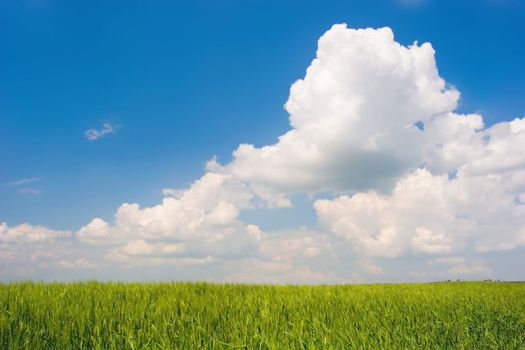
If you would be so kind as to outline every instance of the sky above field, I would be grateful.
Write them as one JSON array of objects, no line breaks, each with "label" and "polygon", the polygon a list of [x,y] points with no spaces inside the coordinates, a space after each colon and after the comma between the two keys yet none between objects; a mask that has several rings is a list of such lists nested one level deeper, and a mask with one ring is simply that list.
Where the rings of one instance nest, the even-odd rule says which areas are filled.
[{"label": "sky above field", "polygon": [[524,3],[516,0],[444,1],[422,0],[356,1],[192,1],[184,2],[19,0],[0,3],[0,279],[78,280],[193,280],[296,283],[345,283],[484,279],[525,280],[525,86]]}]

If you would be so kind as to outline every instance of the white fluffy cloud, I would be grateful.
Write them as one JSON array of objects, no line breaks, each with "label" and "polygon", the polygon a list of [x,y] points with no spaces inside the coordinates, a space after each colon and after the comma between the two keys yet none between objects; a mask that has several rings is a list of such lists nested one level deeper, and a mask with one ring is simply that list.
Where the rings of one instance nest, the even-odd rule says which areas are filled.
[{"label": "white fluffy cloud", "polygon": [[290,115],[291,130],[280,137],[278,143],[258,148],[244,143],[234,153],[234,161],[223,166],[211,161],[209,168],[231,174],[248,183],[253,191],[272,205],[288,205],[285,195],[298,192],[319,193],[327,191],[348,193],[332,200],[317,200],[314,205],[322,225],[347,243],[347,249],[357,256],[397,257],[403,255],[443,255],[465,250],[483,251],[513,249],[525,244],[524,227],[525,153],[517,151],[525,148],[525,120],[517,119],[485,128],[481,115],[459,115],[454,112],[460,93],[446,84],[437,71],[433,48],[427,43],[405,47],[396,42],[390,28],[357,30],[349,29],[344,25],[336,25],[320,38],[317,56],[308,69],[304,78],[293,84],[286,107]]},{"label": "white fluffy cloud", "polygon": [[[487,276],[494,271],[480,259],[485,252],[515,249],[525,245],[525,151],[525,118],[485,127],[482,116],[475,114],[460,115],[454,112],[460,93],[444,81],[438,73],[432,46],[427,43],[404,46],[396,42],[390,29],[350,29],[343,25],[335,25],[320,38],[316,57],[308,68],[304,77],[293,84],[285,108],[289,112],[290,130],[279,137],[276,143],[258,148],[247,143],[238,146],[230,163],[220,165],[215,158],[208,162],[206,174],[187,189],[164,189],[162,203],[142,209],[138,204],[121,204],[111,222],[96,217],[75,234],[76,243],[100,251],[108,263],[125,266],[200,266],[204,269],[222,267],[225,280],[236,281],[319,283],[355,281],[388,276],[390,265],[382,262],[400,257],[422,262],[421,267],[432,271],[411,271],[412,276],[438,278],[450,276]],[[292,206],[291,195],[304,192],[315,198],[321,194],[329,199],[312,199],[320,226],[264,232],[257,226],[241,220],[240,213],[264,202],[271,207]],[[0,226],[0,242],[30,242],[71,234],[28,225],[11,228]],[[62,268],[93,267],[88,259],[70,258],[49,263]],[[105,125],[103,129],[87,131],[86,137],[95,140],[114,131],[114,127]],[[12,256],[13,250],[8,250],[1,259]]]},{"label": "white fluffy cloud", "polygon": [[41,226],[34,226],[27,223],[21,224],[10,228],[6,223],[0,223],[0,243],[11,244],[21,244],[35,242],[48,242],[60,238],[70,237],[73,234],[69,231],[59,230],[54,230]]},{"label": "white fluffy cloud", "polygon": [[253,194],[248,190],[247,185],[227,174],[207,173],[187,190],[177,192],[177,197],[165,197],[161,204],[152,207],[140,208],[138,204],[122,204],[116,213],[114,223],[110,223],[98,218],[93,219],[89,224],[81,228],[77,234],[78,239],[86,243],[115,246],[115,250],[110,257],[137,256],[205,257],[209,256],[216,257],[236,258],[256,253],[263,233],[256,225],[245,225],[238,218],[240,210],[250,207]]},{"label": "white fluffy cloud", "polygon": [[[388,190],[397,179],[419,163],[424,139],[421,132],[414,124],[418,122],[427,122],[436,116],[454,110],[459,96],[458,91],[447,86],[438,73],[435,62],[433,48],[428,43],[406,47],[396,42],[390,28],[349,30],[345,25],[335,25],[320,38],[316,57],[306,71],[306,76],[292,85],[288,101],[285,106],[290,115],[291,130],[280,136],[278,143],[259,148],[246,144],[241,144],[234,153],[234,160],[222,169],[251,184],[255,191],[263,197],[269,193],[286,193],[377,189]],[[210,170],[220,168],[216,163],[211,163]],[[272,205],[285,205],[289,203],[282,200]]]},{"label": "white fluffy cloud", "polygon": [[[446,254],[463,249],[472,248],[480,252],[484,251],[512,249],[525,244],[525,204],[519,199],[525,188],[525,155],[519,151],[525,144],[525,119],[516,119],[510,122],[502,122],[484,130],[480,116],[470,115],[465,116],[449,113],[435,118],[425,125],[425,131],[424,168],[417,169],[400,179],[391,194],[381,194],[376,191],[362,192],[349,196],[342,196],[333,200],[320,200],[315,202],[315,207],[322,222],[339,236],[348,241],[357,253],[374,256],[398,256],[406,252],[434,254]],[[445,175],[453,170],[454,176]]]},{"label": "white fluffy cloud", "polygon": [[394,257],[409,253],[416,254],[447,254],[468,249],[483,252],[493,250],[513,249],[525,244],[525,205],[516,198],[525,185],[525,177],[521,170],[499,173],[470,176],[465,169],[469,168],[468,162],[458,172],[456,178],[450,178],[446,175],[432,175],[427,169],[418,169],[400,180],[395,187],[391,194],[380,194],[374,191],[359,193],[352,196],[342,196],[332,200],[317,200],[314,205],[321,221],[326,227],[347,242],[356,255]]},{"label": "white fluffy cloud", "polygon": [[8,226],[5,222],[0,225],[0,271],[3,276],[11,278],[16,277],[38,277],[36,273],[45,269],[54,268],[65,269],[92,269],[96,268],[96,264],[82,255],[82,253],[77,247],[73,246],[73,232],[65,230],[55,230],[47,228],[43,226],[36,226],[25,223],[12,227]]},{"label": "white fluffy cloud", "polygon": [[302,229],[296,230],[282,230],[266,234],[260,243],[260,252],[262,258],[273,261],[288,262],[292,262],[303,261],[320,257],[326,258],[331,256],[333,257],[337,254],[331,237],[319,232]]}]

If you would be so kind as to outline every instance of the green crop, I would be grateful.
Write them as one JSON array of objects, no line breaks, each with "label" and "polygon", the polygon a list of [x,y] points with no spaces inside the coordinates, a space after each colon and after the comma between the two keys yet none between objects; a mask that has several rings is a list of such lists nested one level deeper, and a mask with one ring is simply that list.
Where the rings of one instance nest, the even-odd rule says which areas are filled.
[{"label": "green crop", "polygon": [[69,284],[24,282],[0,284],[0,349],[9,349],[286,349],[525,349],[525,283],[443,283],[375,285],[298,286],[252,285],[194,283],[108,283],[90,282]]}]

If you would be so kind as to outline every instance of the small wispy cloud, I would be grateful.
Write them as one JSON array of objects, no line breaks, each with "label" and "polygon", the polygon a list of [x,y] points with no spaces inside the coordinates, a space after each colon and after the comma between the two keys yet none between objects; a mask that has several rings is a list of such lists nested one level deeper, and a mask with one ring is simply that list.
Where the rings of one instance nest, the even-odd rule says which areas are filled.
[{"label": "small wispy cloud", "polygon": [[114,125],[108,122],[105,123],[104,122],[101,129],[92,128],[88,129],[83,133],[88,140],[93,141],[100,139],[112,134],[115,134],[116,132],[121,126],[120,124],[116,125]]},{"label": "small wispy cloud", "polygon": [[38,189],[34,188],[22,188],[18,190],[18,193],[28,195],[38,195],[42,192]]},{"label": "small wispy cloud", "polygon": [[41,180],[40,179],[40,177],[33,177],[31,178],[27,178],[21,179],[6,183],[3,185],[6,186],[11,187],[23,185],[37,181]]}]

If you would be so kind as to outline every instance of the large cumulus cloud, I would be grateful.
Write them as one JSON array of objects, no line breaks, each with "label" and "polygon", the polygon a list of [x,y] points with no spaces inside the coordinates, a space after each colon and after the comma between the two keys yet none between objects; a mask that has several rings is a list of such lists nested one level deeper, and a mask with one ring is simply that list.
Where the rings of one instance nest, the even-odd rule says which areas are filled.
[{"label": "large cumulus cloud", "polygon": [[[434,57],[434,50],[430,44],[403,46],[395,41],[393,33],[390,28],[372,29],[349,29],[344,25],[335,25],[319,39],[317,56],[306,71],[306,76],[292,85],[289,98],[285,106],[290,115],[291,130],[280,136],[277,143],[259,148],[246,144],[240,145],[234,153],[234,160],[222,169],[251,184],[255,191],[275,205],[288,205],[286,201],[272,201],[271,193],[314,193],[322,191],[357,191],[371,189],[390,190],[397,178],[407,173],[422,160],[421,147],[425,140],[416,123],[424,123],[441,114],[452,111],[456,106],[459,96],[458,90],[448,86],[438,73]],[[211,171],[220,167],[216,164],[212,164]]]},{"label": "large cumulus cloud", "polygon": [[190,188],[180,191],[167,191],[176,195],[164,197],[162,203],[152,207],[140,208],[138,204],[122,204],[114,215],[114,223],[109,223],[99,218],[95,218],[88,224],[80,229],[77,234],[78,239],[86,243],[114,247],[109,257],[115,260],[125,261],[126,256],[159,257],[193,257],[197,258],[220,257],[232,258],[255,254],[263,234],[256,225],[246,225],[239,220],[239,211],[251,206],[253,195],[244,183],[227,174],[207,173],[200,179],[194,182]]}]

